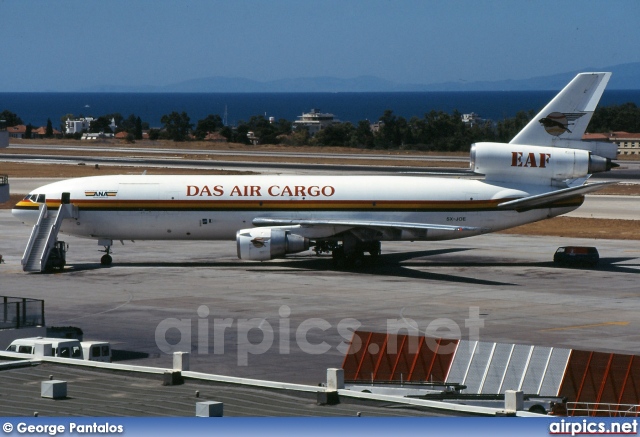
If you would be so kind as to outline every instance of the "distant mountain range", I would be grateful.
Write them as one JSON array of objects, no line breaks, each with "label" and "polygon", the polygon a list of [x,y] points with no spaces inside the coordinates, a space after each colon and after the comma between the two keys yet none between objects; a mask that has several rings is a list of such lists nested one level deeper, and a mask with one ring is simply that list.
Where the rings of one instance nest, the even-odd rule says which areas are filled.
[{"label": "distant mountain range", "polygon": [[285,79],[270,81],[259,81],[243,78],[217,77],[200,78],[163,86],[130,87],[105,85],[86,88],[77,91],[86,92],[161,92],[165,93],[238,92],[244,93],[275,92],[382,92],[425,91],[513,91],[536,90],[558,90],[565,86],[571,78],[581,71],[610,71],[614,73],[607,89],[640,89],[640,62],[606,67],[590,68],[558,74],[518,80],[484,81],[456,81],[428,84],[402,84],[371,76],[363,76],[346,79],[331,77],[320,77]]}]

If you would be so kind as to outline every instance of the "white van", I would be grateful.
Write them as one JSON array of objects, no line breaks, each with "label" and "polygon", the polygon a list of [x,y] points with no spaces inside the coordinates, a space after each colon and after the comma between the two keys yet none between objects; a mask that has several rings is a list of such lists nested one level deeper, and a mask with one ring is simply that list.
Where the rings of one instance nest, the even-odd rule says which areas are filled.
[{"label": "white van", "polygon": [[30,338],[17,339],[12,342],[7,349],[7,351],[29,354],[34,354],[36,344],[51,344],[51,356],[65,358],[84,359],[82,345],[78,340],[70,339],[51,338],[41,337],[32,337]]},{"label": "white van", "polygon": [[104,362],[111,362],[111,350],[109,342],[95,341],[82,341],[81,344],[83,351],[83,355],[85,360],[97,361]]}]

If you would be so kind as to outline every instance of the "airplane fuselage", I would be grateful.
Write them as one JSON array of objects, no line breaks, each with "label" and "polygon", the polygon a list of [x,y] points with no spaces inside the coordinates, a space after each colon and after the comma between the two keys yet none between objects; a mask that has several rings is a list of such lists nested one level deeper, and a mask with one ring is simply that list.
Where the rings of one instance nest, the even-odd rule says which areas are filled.
[{"label": "airplane fuselage", "polygon": [[[140,240],[234,240],[238,229],[252,227],[255,218],[318,220],[373,220],[381,222],[425,223],[477,228],[476,230],[457,233],[433,230],[423,234],[401,232],[384,234],[379,240],[437,240],[457,238],[504,229],[566,213],[580,206],[583,197],[526,212],[499,209],[496,205],[507,200],[539,194],[546,188],[538,186],[508,186],[469,179],[398,176],[162,176],[141,175],[137,176],[98,176],[61,181],[41,187],[15,206],[13,214],[25,223],[35,223],[38,215],[38,195],[44,195],[48,208],[58,208],[63,193],[70,193],[70,202],[78,208],[77,217],[65,220],[61,228],[62,233],[94,239]],[[324,226],[300,230],[306,238],[327,238],[341,230]]]}]

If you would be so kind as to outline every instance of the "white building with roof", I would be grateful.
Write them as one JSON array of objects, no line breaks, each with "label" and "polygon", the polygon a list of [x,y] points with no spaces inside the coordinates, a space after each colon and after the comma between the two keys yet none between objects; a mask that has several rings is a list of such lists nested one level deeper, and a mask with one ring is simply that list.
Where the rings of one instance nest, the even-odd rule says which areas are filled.
[{"label": "white building with roof", "polygon": [[616,132],[602,133],[587,133],[583,135],[583,141],[606,141],[615,143],[618,147],[618,155],[640,155],[640,133],[631,133],[623,131],[614,131]]},{"label": "white building with roof", "polygon": [[86,117],[73,120],[68,119],[65,123],[65,133],[70,134],[81,133],[89,130],[91,122],[94,121],[94,117]]},{"label": "white building with roof", "polygon": [[474,112],[473,112],[466,114],[462,114],[461,118],[462,122],[472,127],[472,126],[476,125],[485,121],[485,120],[480,117],[479,115]]},{"label": "white building with roof", "polygon": [[294,128],[305,127],[309,132],[310,136],[311,136],[331,125],[341,123],[341,120],[335,119],[334,114],[328,113],[323,113],[319,112],[319,109],[311,109],[310,113],[303,113],[293,124]]}]

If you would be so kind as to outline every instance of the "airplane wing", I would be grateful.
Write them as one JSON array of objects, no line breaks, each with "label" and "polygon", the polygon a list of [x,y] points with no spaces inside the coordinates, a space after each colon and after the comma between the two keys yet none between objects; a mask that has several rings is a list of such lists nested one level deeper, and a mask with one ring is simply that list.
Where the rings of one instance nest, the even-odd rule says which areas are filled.
[{"label": "airplane wing", "polygon": [[424,231],[432,230],[458,232],[461,231],[476,231],[482,229],[475,227],[444,225],[402,222],[374,221],[348,220],[302,219],[268,218],[255,218],[252,223],[256,226],[292,226],[297,225],[305,227],[322,226],[342,226],[350,228],[385,229],[395,230]]},{"label": "airplane wing", "polygon": [[519,212],[524,212],[536,207],[543,207],[562,200],[565,200],[599,190],[616,182],[598,182],[579,186],[562,189],[555,191],[509,201],[498,204],[498,208],[508,210],[515,210]]}]

